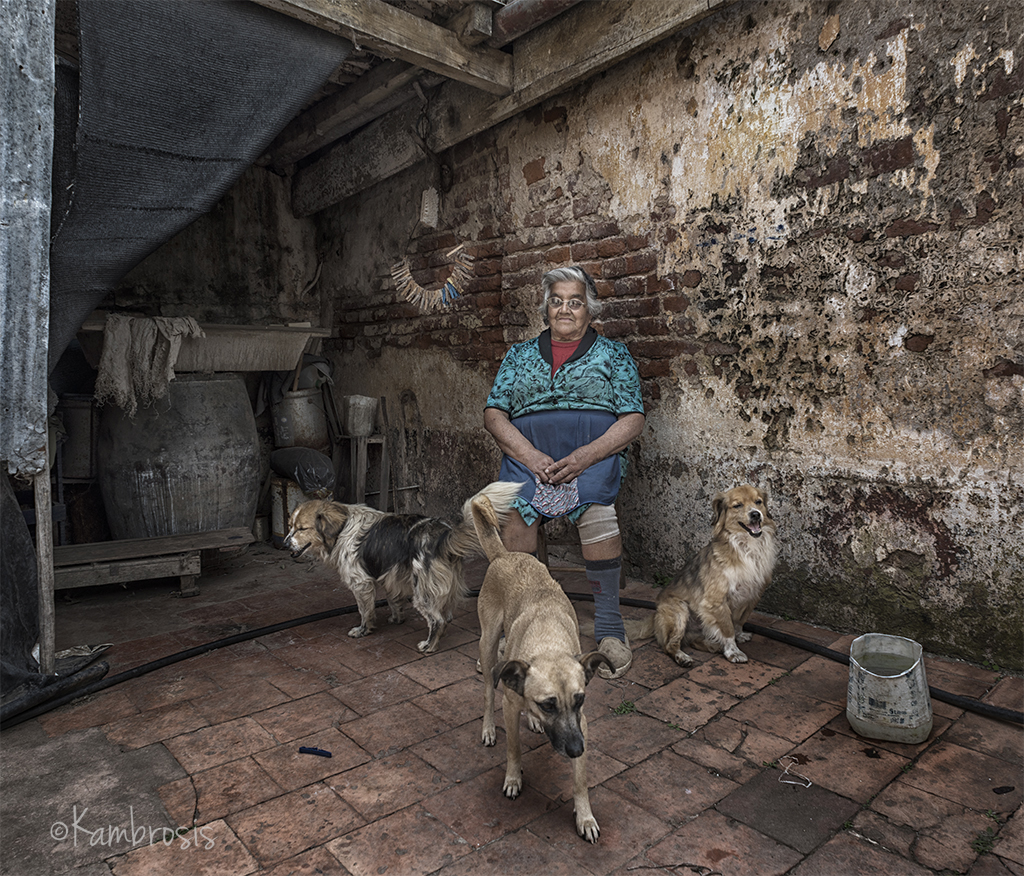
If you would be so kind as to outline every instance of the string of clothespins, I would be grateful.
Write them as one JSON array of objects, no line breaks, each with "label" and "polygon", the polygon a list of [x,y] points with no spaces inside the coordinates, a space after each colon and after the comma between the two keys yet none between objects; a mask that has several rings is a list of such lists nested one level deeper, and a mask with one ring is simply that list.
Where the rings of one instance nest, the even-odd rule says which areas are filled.
[{"label": "string of clothespins", "polygon": [[397,289],[408,301],[426,311],[431,311],[443,306],[449,306],[464,293],[468,280],[472,277],[473,267],[473,258],[464,248],[465,244],[460,244],[445,255],[446,259],[450,261],[452,268],[448,278],[443,285],[435,289],[426,289],[414,280],[407,258],[403,259],[391,268],[391,274]]}]

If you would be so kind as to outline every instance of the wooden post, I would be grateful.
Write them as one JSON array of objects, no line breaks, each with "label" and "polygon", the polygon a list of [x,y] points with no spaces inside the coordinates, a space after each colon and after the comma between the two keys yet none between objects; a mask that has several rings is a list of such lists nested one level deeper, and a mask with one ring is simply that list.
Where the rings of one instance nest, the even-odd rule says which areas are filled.
[{"label": "wooden post", "polygon": [[34,476],[34,494],[36,521],[37,577],[39,617],[39,663],[41,674],[49,676],[55,672],[55,622],[52,514],[49,460],[43,470]]}]

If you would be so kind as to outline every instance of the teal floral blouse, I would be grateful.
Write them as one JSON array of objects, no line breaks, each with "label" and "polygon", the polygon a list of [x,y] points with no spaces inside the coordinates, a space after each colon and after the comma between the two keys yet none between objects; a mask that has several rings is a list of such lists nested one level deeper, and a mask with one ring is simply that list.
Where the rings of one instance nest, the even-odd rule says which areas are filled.
[{"label": "teal floral blouse", "polygon": [[512,346],[504,358],[485,405],[502,410],[512,419],[528,414],[551,410],[598,410],[620,415],[633,412],[644,413],[638,369],[626,345],[601,336],[590,327],[573,355],[552,377],[550,329],[535,338]]}]

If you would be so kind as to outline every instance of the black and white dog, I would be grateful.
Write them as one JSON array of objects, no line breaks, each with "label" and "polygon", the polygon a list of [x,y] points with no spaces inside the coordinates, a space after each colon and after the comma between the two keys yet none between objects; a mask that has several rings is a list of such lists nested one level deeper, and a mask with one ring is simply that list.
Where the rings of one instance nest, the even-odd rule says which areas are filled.
[{"label": "black and white dog", "polygon": [[472,501],[486,495],[502,521],[521,488],[521,483],[493,482],[463,504],[461,522],[453,524],[440,518],[389,513],[358,504],[347,505],[329,500],[315,500],[301,504],[292,513],[285,543],[296,559],[306,553],[336,568],[341,578],[356,598],[361,623],[348,632],[353,638],[368,635],[375,627],[375,591],[379,585],[387,598],[393,624],[402,622],[404,605],[409,601],[427,622],[427,638],[417,644],[420,651],[433,653],[460,600],[464,597],[463,559],[481,550],[472,519]]}]

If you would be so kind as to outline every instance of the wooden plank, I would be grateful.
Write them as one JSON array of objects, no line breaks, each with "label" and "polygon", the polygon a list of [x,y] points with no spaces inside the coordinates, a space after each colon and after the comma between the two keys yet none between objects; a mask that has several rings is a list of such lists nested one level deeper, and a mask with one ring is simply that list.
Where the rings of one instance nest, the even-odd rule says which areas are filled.
[{"label": "wooden plank", "polygon": [[351,40],[379,55],[397,58],[494,94],[509,94],[512,86],[512,58],[507,53],[486,47],[466,47],[455,33],[379,0],[253,0],[261,5]]},{"label": "wooden plank", "polygon": [[201,558],[198,550],[179,554],[102,562],[69,566],[56,569],[53,589],[58,590],[167,577],[194,576],[201,574]]},{"label": "wooden plank", "polygon": [[55,609],[53,595],[54,569],[54,550],[52,534],[52,519],[49,513],[38,513],[42,509],[49,509],[51,504],[50,470],[47,458],[44,453],[44,469],[34,475],[34,502],[39,521],[36,528],[37,572],[37,591],[39,622],[39,667],[41,674],[48,676],[54,674],[55,664]]},{"label": "wooden plank", "polygon": [[250,528],[241,527],[207,532],[150,538],[126,539],[86,544],[58,546],[54,550],[54,565],[58,567],[150,557],[201,550],[243,546],[255,540]]},{"label": "wooden plank", "polygon": [[[620,0],[602,3],[582,3],[515,41],[515,92],[498,100],[457,82],[445,83],[431,101],[430,111],[433,133],[429,145],[436,154],[569,88],[718,11],[733,4],[736,0],[679,0],[669,3],[658,0]],[[321,159],[296,173],[293,181],[292,208],[296,216],[311,215],[422,161],[423,155],[408,133],[422,109],[410,101],[329,149]]]}]

